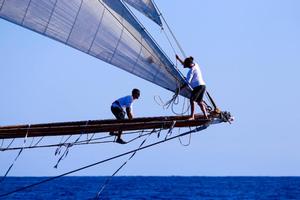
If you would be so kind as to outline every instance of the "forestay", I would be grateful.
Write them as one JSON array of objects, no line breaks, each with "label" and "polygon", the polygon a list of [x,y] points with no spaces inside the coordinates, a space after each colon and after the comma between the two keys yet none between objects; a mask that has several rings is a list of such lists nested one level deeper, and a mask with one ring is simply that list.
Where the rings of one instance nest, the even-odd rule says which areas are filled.
[{"label": "forestay", "polygon": [[[9,21],[27,28],[79,50],[147,80],[171,91],[175,91],[177,87],[185,82],[184,78],[176,69],[174,65],[161,49],[120,0],[0,0],[0,17]],[[190,94],[190,89],[187,88],[180,93],[187,98]],[[148,1],[126,1],[141,6]],[[144,9],[145,13],[148,10]]]}]

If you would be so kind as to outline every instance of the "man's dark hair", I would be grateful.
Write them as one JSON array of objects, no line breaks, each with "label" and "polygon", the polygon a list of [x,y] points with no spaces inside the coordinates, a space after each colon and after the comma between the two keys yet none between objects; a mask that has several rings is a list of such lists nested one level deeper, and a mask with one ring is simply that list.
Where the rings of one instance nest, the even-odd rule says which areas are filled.
[{"label": "man's dark hair", "polygon": [[184,60],[184,66],[187,67],[191,67],[189,66],[193,63],[193,59],[194,60],[192,56],[189,57]]},{"label": "man's dark hair", "polygon": [[140,90],[135,88],[132,90],[132,95],[136,94],[140,95]]}]

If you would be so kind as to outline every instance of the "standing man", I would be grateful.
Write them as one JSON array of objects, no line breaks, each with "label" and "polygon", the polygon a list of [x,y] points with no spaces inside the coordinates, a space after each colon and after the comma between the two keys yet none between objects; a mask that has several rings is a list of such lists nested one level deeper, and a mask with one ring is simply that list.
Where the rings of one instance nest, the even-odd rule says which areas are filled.
[{"label": "standing man", "polygon": [[[190,119],[193,120],[194,118],[194,113],[195,109],[194,102],[198,102],[197,103],[200,107],[205,117],[208,119],[208,118],[205,105],[203,101],[203,96],[206,90],[206,85],[203,79],[202,74],[200,68],[198,64],[193,62],[194,58],[190,56],[183,61],[180,59],[178,55],[176,55],[176,59],[185,67],[183,68],[189,68],[186,79],[188,83],[192,86],[193,89],[190,100],[191,110],[191,114]],[[187,86],[187,84],[186,84],[182,86],[181,85],[181,89]]]},{"label": "standing man", "polygon": [[[112,113],[113,113],[117,120],[118,119],[125,119],[125,109],[129,120],[133,118],[132,105],[134,100],[139,98],[140,96],[140,90],[138,89],[133,89],[132,92],[132,94],[124,97],[120,98],[112,103],[111,108]],[[118,131],[117,138],[116,142],[120,144],[126,144],[126,142],[121,139],[121,137],[122,131]],[[114,133],[110,131],[110,135],[114,135]]]}]

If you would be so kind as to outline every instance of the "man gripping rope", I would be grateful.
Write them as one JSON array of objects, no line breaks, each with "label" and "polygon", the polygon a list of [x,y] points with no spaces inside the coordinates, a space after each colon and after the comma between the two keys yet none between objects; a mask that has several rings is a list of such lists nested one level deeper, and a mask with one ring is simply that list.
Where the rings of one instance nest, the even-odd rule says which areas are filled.
[{"label": "man gripping rope", "polygon": [[[187,58],[183,61],[180,59],[178,55],[176,55],[176,59],[185,67],[183,68],[189,68],[186,79],[189,84],[191,85],[193,89],[192,94],[190,100],[191,110],[191,114],[190,119],[192,120],[194,119],[194,115],[195,109],[194,102],[198,102],[197,103],[200,107],[205,117],[208,118],[205,105],[204,104],[203,100],[203,96],[206,90],[206,85],[203,79],[201,71],[199,65],[192,60],[195,60],[191,56]],[[181,89],[187,86],[187,84],[186,84],[182,86],[181,85]]]}]

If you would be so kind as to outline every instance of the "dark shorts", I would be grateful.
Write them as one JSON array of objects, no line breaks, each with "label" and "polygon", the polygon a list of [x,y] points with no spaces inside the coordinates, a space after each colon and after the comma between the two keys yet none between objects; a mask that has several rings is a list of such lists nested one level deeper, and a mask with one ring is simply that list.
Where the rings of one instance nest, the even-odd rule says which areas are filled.
[{"label": "dark shorts", "polygon": [[192,100],[196,102],[201,102],[203,98],[204,94],[206,90],[206,86],[205,85],[202,85],[195,87],[192,92],[191,99]]},{"label": "dark shorts", "polygon": [[115,107],[111,106],[111,110],[114,115],[116,118],[117,119],[125,119],[125,113],[123,109],[119,107]]}]

